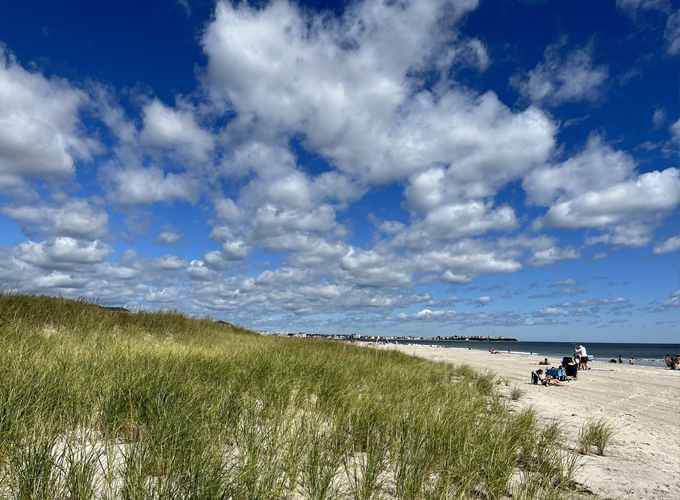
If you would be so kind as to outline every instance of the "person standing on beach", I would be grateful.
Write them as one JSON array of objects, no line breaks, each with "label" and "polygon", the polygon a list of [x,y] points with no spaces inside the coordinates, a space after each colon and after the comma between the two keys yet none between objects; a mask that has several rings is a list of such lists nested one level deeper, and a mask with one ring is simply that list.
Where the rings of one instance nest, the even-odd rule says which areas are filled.
[{"label": "person standing on beach", "polygon": [[623,362],[622,355],[619,355],[619,364],[622,364]]},{"label": "person standing on beach", "polygon": [[585,347],[581,345],[576,345],[575,348],[576,356],[579,360],[579,370],[587,370],[588,368],[587,364],[588,360],[587,352]]},{"label": "person standing on beach", "polygon": [[629,361],[629,365],[633,365],[634,364],[633,361],[634,358],[632,357],[630,357]]}]

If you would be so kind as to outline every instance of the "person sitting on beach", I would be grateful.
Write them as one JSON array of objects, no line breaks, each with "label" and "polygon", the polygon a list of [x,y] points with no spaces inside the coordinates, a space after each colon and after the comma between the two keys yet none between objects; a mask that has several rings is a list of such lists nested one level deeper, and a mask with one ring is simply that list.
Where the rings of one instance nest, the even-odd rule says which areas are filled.
[{"label": "person sitting on beach", "polygon": [[490,353],[494,354],[498,354],[499,352],[500,351],[496,351],[493,347],[490,347],[489,350]]},{"label": "person sitting on beach", "polygon": [[545,358],[544,361],[541,361],[536,364],[540,365],[550,365],[550,361],[549,363],[548,358]]},{"label": "person sitting on beach", "polygon": [[536,373],[537,373],[539,379],[542,384],[551,385],[555,386],[568,387],[568,384],[562,383],[558,379],[549,377],[548,375],[545,375],[543,369],[539,369]]}]

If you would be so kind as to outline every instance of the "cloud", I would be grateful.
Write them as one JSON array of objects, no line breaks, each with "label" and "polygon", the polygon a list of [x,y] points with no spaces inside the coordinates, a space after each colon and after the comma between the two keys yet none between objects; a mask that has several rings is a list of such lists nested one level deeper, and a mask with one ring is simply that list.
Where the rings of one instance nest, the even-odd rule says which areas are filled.
[{"label": "cloud", "polygon": [[424,309],[416,313],[410,314],[400,313],[390,316],[388,319],[400,322],[429,322],[438,321],[459,324],[466,328],[480,325],[485,326],[505,327],[522,326],[541,326],[554,324],[554,320],[547,318],[523,318],[516,313],[509,311],[493,311],[488,313],[474,312],[459,312],[446,310],[434,311],[428,309]]},{"label": "cloud", "polygon": [[665,25],[664,38],[667,55],[674,56],[680,53],[680,16],[676,7],[670,2],[666,0],[617,0],[616,5],[622,11],[638,26],[646,30],[659,31],[658,18],[665,19]]},{"label": "cloud", "polygon": [[429,307],[449,307],[460,302],[459,298],[455,296],[453,296],[449,298],[444,300],[430,300],[426,305]]},{"label": "cloud", "polygon": [[602,191],[596,192],[589,192],[574,199],[555,204],[549,209],[547,214],[541,219],[540,224],[547,227],[571,229],[584,228],[603,228],[610,225],[622,222],[632,216],[646,212],[652,215],[673,209],[678,204],[679,196],[676,188],[678,181],[678,169],[670,168],[660,172],[656,171],[640,175],[636,179],[622,182]]},{"label": "cloud", "polygon": [[470,201],[463,204],[449,204],[432,209],[423,220],[413,222],[410,227],[397,235],[394,240],[395,245],[414,247],[422,245],[424,241],[433,240],[455,240],[470,236],[481,235],[491,231],[511,231],[519,227],[519,223],[512,208],[504,205],[492,210],[492,203],[484,203],[477,201]]},{"label": "cloud", "polygon": [[252,236],[255,240],[261,241],[272,240],[276,237],[299,231],[307,233],[325,233],[333,230],[338,227],[335,217],[335,211],[332,206],[327,204],[321,205],[318,209],[309,211],[290,209],[279,209],[275,205],[267,204],[257,210],[253,223]]},{"label": "cloud", "polygon": [[533,313],[533,316],[538,317],[549,317],[562,316],[566,316],[570,314],[568,310],[552,307],[541,309]]},{"label": "cloud", "polygon": [[158,268],[165,270],[176,270],[187,266],[190,262],[186,259],[182,259],[174,255],[166,254],[166,255],[154,258],[152,261],[152,265]]},{"label": "cloud", "polygon": [[608,67],[604,65],[593,66],[593,44],[592,40],[585,48],[577,48],[563,58],[560,53],[568,42],[568,38],[564,35],[558,42],[545,48],[544,61],[540,63],[523,78],[515,77],[511,79],[511,84],[518,89],[522,96],[532,102],[552,106],[558,106],[564,103],[573,102],[584,100],[595,101],[599,100],[603,92],[605,83],[608,77]]},{"label": "cloud", "polygon": [[443,283],[458,284],[465,284],[471,282],[473,279],[473,277],[469,275],[456,274],[448,270],[441,275],[440,279]]},{"label": "cloud", "polygon": [[112,203],[126,207],[130,207],[142,204],[147,204],[151,205],[160,202],[171,204],[178,200],[188,201],[195,204],[201,193],[201,181],[185,173],[164,173],[163,169],[153,166],[145,168],[122,168],[111,165],[101,170],[103,179],[108,185],[108,198]]},{"label": "cloud", "polygon": [[170,303],[175,301],[179,298],[181,294],[180,290],[174,287],[170,287],[166,288],[153,290],[148,293],[145,298],[148,301],[152,303]]},{"label": "cloud", "polygon": [[391,261],[374,251],[365,251],[352,248],[348,253],[341,258],[340,263],[342,269],[354,280],[361,286],[374,287],[400,287],[412,285],[413,281],[412,271],[406,267],[406,263],[402,261]]},{"label": "cloud", "polygon": [[568,308],[575,307],[579,308],[582,307],[588,307],[627,303],[628,299],[623,297],[619,297],[615,299],[588,299],[580,301],[570,302],[565,302],[558,304],[554,304],[549,307],[555,308],[562,307],[560,308],[570,307]]},{"label": "cloud", "polygon": [[532,267],[537,268],[556,265],[560,260],[575,260],[580,258],[581,254],[580,249],[577,249],[572,246],[568,246],[563,248],[556,247],[552,247],[535,251],[532,256],[528,261],[528,264]]},{"label": "cloud", "polygon": [[180,242],[184,238],[184,234],[176,231],[169,226],[166,226],[164,231],[159,234],[155,240],[154,243],[162,245],[174,245]]},{"label": "cloud", "polygon": [[86,281],[82,279],[74,279],[71,275],[56,271],[52,271],[51,273],[37,277],[34,281],[34,286],[41,288],[64,288],[68,289],[75,288],[75,289],[80,288],[84,285]]},{"label": "cloud", "polygon": [[196,282],[192,283],[192,296],[198,304],[218,310],[233,311],[252,311],[258,316],[264,306],[270,312],[285,311],[300,315],[325,313],[329,314],[349,311],[383,310],[390,311],[395,308],[404,308],[416,303],[431,301],[431,295],[424,293],[410,293],[406,291],[392,292],[371,287],[356,287],[347,282],[316,282],[314,274],[308,270],[283,267],[274,271],[265,271],[258,275],[250,277],[242,276]]},{"label": "cloud", "polygon": [[522,185],[527,194],[529,204],[547,206],[554,202],[574,199],[591,192],[598,192],[625,181],[632,176],[635,168],[635,162],[629,154],[623,151],[617,151],[603,141],[602,137],[597,134],[591,134],[584,149],[580,152],[560,164],[538,168],[525,176]]},{"label": "cloud", "polygon": [[503,281],[495,285],[487,286],[483,286],[479,288],[483,291],[488,291],[505,288],[509,283],[508,281]]},{"label": "cloud", "polygon": [[485,306],[489,304],[492,300],[490,296],[482,296],[478,298],[479,299],[469,301],[468,304],[475,304],[479,306]]},{"label": "cloud", "polygon": [[677,291],[670,294],[670,299],[664,302],[659,306],[659,310],[663,311],[666,310],[678,307],[680,307],[680,290]]},{"label": "cloud", "polygon": [[680,119],[675,122],[669,126],[669,130],[671,134],[671,140],[677,144],[680,144]]},{"label": "cloud", "polygon": [[674,236],[655,246],[654,245],[653,251],[654,255],[661,255],[671,253],[676,251],[680,249],[680,236]]},{"label": "cloud", "polygon": [[568,295],[576,295],[581,294],[586,292],[586,290],[577,288],[565,288],[558,290],[554,291],[549,294],[536,294],[529,296],[530,299],[543,298],[551,298],[563,296]]},{"label": "cloud", "polygon": [[71,269],[79,266],[101,262],[108,258],[114,251],[111,246],[98,240],[91,242],[83,242],[70,237],[58,237],[49,239],[40,243],[29,241],[20,244],[17,248],[17,258],[23,261],[45,269]]},{"label": "cloud", "polygon": [[589,261],[592,262],[606,258],[609,254],[606,252],[597,252],[590,257]]},{"label": "cloud", "polygon": [[142,108],[143,128],[140,135],[141,143],[151,147],[175,151],[181,159],[191,162],[204,162],[208,160],[214,148],[214,140],[210,133],[202,129],[197,125],[193,109],[181,100],[175,109],[170,108],[157,99],[154,99]]},{"label": "cloud", "polygon": [[11,178],[46,178],[62,180],[71,179],[75,172],[75,162],[92,160],[92,155],[101,152],[101,146],[97,141],[85,135],[80,124],[80,111],[89,104],[89,97],[85,92],[72,86],[67,80],[54,77],[49,79],[37,72],[29,72],[20,65],[15,56],[0,45],[0,187],[9,184]]},{"label": "cloud", "polygon": [[189,265],[186,269],[185,273],[191,280],[200,281],[204,281],[216,278],[217,277],[217,273],[205,265],[204,261],[196,260],[192,260]]},{"label": "cloud", "polygon": [[52,204],[44,203],[26,205],[17,203],[4,205],[1,209],[2,213],[19,223],[23,233],[31,237],[39,233],[49,236],[66,236],[89,241],[106,238],[108,234],[108,215],[105,210],[95,207],[86,200],[78,199],[69,199],[63,196],[57,196],[58,201]]},{"label": "cloud", "polygon": [[286,1],[273,2],[261,9],[219,1],[214,18],[201,41],[209,61],[205,80],[215,94],[223,96],[240,116],[230,127],[234,134],[255,128],[261,136],[302,136],[304,147],[321,155],[340,171],[367,184],[384,184],[438,165],[446,165],[449,178],[474,191],[479,183],[495,188],[546,158],[554,143],[555,126],[548,116],[533,108],[514,114],[491,92],[480,95],[452,86],[422,90],[421,71],[432,64],[443,69],[467,57],[468,52],[457,50],[461,42],[481,54],[481,42],[466,40],[455,28],[459,18],[476,7],[478,2],[405,2],[394,4],[370,0],[350,5],[341,18],[307,12]]},{"label": "cloud", "polygon": [[656,109],[653,114],[652,119],[653,124],[655,129],[660,129],[665,123],[667,119],[666,113],[663,107]]},{"label": "cloud", "polygon": [[680,13],[676,8],[668,17],[665,29],[664,36],[666,43],[667,54],[670,56],[677,56],[680,52]]},{"label": "cloud", "polygon": [[638,175],[634,173],[634,162],[627,153],[615,151],[608,145],[604,144],[599,136],[591,135],[583,151],[559,165],[535,170],[524,179],[523,183],[529,202],[550,207],[545,215],[536,219],[531,226],[536,230],[543,228],[575,229],[586,228],[600,229],[604,234],[590,241],[632,247],[641,247],[649,243],[653,229],[658,226],[663,216],[676,207],[680,200],[680,194],[677,189],[679,169],[671,168],[661,171],[653,171]]},{"label": "cloud", "polygon": [[574,286],[578,286],[577,285],[581,284],[579,280],[571,278],[565,280],[559,281],[555,281],[550,284],[549,287]]}]

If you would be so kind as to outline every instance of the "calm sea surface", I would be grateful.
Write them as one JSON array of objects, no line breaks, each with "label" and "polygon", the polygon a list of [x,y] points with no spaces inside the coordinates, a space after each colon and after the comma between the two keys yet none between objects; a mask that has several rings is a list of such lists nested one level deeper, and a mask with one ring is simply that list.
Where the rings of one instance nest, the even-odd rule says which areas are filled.
[{"label": "calm sea surface", "polygon": [[[575,343],[567,342],[498,342],[460,341],[441,341],[432,339],[410,341],[406,340],[394,341],[401,344],[428,345],[435,345],[453,348],[480,350],[486,351],[491,347],[499,351],[517,354],[532,354],[538,357],[561,358],[565,356],[573,356]],[[680,354],[680,343],[666,344],[618,343],[583,343],[587,350],[588,354],[594,356],[597,362],[608,362],[612,359],[618,359],[619,354],[623,356],[625,364],[629,362],[629,358],[633,356],[635,364],[665,367],[664,355],[669,353],[672,357]]]}]

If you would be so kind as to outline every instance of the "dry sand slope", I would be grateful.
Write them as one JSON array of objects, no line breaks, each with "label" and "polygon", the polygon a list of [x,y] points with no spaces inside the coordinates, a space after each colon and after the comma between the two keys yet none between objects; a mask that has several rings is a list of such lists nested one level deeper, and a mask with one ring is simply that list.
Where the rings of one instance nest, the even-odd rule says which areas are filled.
[{"label": "dry sand slope", "polygon": [[[640,499],[644,500],[677,498],[680,494],[680,372],[649,367],[623,364],[591,363],[591,370],[579,372],[579,377],[566,388],[530,385],[530,372],[539,368],[537,356],[493,354],[487,352],[405,345],[387,345],[380,348],[393,349],[435,361],[467,365],[480,370],[488,370],[509,380],[509,387],[500,386],[506,392],[518,385],[525,393],[516,404],[533,406],[541,417],[559,419],[571,439],[576,440],[579,429],[587,419],[606,417],[614,427],[616,433],[606,457],[584,456],[578,478],[602,499]],[[562,361],[548,358],[554,364]]]}]

